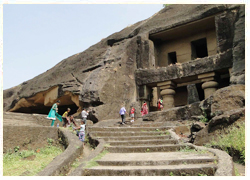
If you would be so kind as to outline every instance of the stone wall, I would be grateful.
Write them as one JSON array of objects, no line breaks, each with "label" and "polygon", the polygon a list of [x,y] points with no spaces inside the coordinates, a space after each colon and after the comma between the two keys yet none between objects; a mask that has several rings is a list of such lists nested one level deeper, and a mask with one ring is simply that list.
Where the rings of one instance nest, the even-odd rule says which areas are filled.
[{"label": "stone wall", "polygon": [[58,130],[59,129],[50,127],[30,126],[4,126],[3,131],[3,152],[6,153],[10,148],[13,152],[13,149],[17,146],[19,146],[20,150],[26,150],[30,149],[35,150],[36,148],[40,148],[45,146],[48,144],[47,139],[49,138],[54,140],[53,144],[57,145],[61,145],[59,144],[58,135]]}]

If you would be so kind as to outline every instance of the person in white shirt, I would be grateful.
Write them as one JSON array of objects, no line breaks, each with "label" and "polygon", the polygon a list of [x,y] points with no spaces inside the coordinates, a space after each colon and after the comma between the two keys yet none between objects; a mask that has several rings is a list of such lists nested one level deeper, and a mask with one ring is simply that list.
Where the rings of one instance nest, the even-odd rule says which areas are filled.
[{"label": "person in white shirt", "polygon": [[88,117],[89,111],[86,111],[85,107],[81,113],[82,118],[86,126],[87,115]]},{"label": "person in white shirt", "polygon": [[85,136],[85,123],[82,119],[81,121],[81,125],[78,127],[74,129],[77,129],[75,130],[80,129],[79,132],[79,136],[78,134],[79,140],[83,142],[83,149],[84,147],[85,142],[84,144]]}]

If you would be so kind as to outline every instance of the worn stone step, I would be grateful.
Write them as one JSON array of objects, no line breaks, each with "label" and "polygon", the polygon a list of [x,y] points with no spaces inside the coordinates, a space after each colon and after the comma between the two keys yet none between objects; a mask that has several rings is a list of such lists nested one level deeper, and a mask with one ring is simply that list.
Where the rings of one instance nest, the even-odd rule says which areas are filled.
[{"label": "worn stone step", "polygon": [[158,127],[165,126],[165,123],[161,122],[144,122],[142,123],[137,124],[135,123],[131,126],[136,127]]},{"label": "worn stone step", "polygon": [[[105,148],[107,148],[109,152],[114,153],[125,153],[142,152],[168,152],[179,151],[182,147],[183,149],[187,146],[185,145],[176,144],[176,145],[169,144],[167,145],[144,145],[136,146],[109,146]],[[191,146],[190,148],[192,148]]]},{"label": "worn stone step", "polygon": [[99,160],[95,161],[100,165],[113,166],[133,166],[162,165],[171,165],[186,164],[190,164],[213,163],[213,162],[218,159],[214,156],[210,154],[203,154],[187,152],[154,152],[150,153],[109,153],[107,154]]},{"label": "worn stone step", "polygon": [[86,176],[167,176],[171,175],[178,176],[197,176],[202,174],[203,175],[213,176],[217,168],[218,167],[214,164],[189,164],[185,165],[184,164],[180,165],[173,165],[151,166],[97,166],[90,168],[84,169],[84,173],[82,173]]},{"label": "worn stone step", "polygon": [[167,131],[152,131],[154,132],[148,131],[141,131],[137,132],[129,131],[122,132],[124,131],[117,132],[113,132],[97,131],[92,131],[91,134],[92,135],[96,137],[110,136],[112,137],[123,136],[121,137],[128,136],[156,136],[167,135],[170,133]]},{"label": "worn stone step", "polygon": [[153,139],[151,140],[139,140],[123,141],[107,141],[107,143],[108,143],[112,146],[119,146],[136,145],[144,145],[149,144],[151,145],[155,144],[153,145],[168,144],[177,144],[178,142],[177,140],[171,139]]},{"label": "worn stone step", "polygon": [[173,128],[173,126],[157,127],[95,127],[93,126],[88,128],[90,132],[97,131],[106,131],[111,132],[116,131],[114,132],[127,131],[125,132],[130,131],[136,132],[145,131],[163,131],[167,130],[171,128]]},{"label": "worn stone step", "polygon": [[149,136],[144,135],[142,136],[127,136],[121,137],[123,136],[116,137],[104,136],[100,138],[97,139],[103,139],[108,142],[113,141],[122,141],[137,140],[143,140],[158,139],[171,139],[171,136],[169,135],[158,136],[154,135],[154,136],[149,135]]}]

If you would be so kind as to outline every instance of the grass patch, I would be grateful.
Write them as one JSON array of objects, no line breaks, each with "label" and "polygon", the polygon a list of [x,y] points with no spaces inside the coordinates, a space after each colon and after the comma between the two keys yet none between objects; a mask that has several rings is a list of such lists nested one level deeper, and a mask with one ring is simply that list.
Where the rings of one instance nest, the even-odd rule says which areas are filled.
[{"label": "grass patch", "polygon": [[84,169],[89,168],[100,165],[96,162],[96,161],[102,158],[105,154],[110,153],[106,150],[105,150],[99,154],[94,158],[87,162],[84,168]]},{"label": "grass patch", "polygon": [[[30,176],[31,176],[35,175],[47,166],[54,158],[55,157],[61,153],[62,153],[62,151],[59,147],[53,146],[48,146],[43,148],[42,148],[35,150],[37,151],[31,150],[27,150],[19,152],[12,153],[8,153],[3,155],[3,175],[6,176],[19,176],[23,173],[28,171],[29,173],[25,175]],[[36,156],[34,160],[22,160],[22,159],[33,155],[34,155]]]},{"label": "grass patch", "polygon": [[79,159],[75,159],[75,160],[71,165],[72,168],[77,168],[80,164]]},{"label": "grass patch", "polygon": [[229,149],[232,148],[240,152],[240,161],[241,163],[245,163],[245,122],[237,122],[230,126],[229,126],[227,130],[225,130],[225,134],[219,135],[218,134],[218,138],[216,140],[212,140],[211,142],[206,144],[207,147],[218,147],[225,151],[229,154]]},{"label": "grass patch", "polygon": [[209,153],[210,152],[206,150],[202,150],[198,149],[199,150],[195,149],[191,148],[191,147],[186,145],[183,149],[182,146],[179,151],[182,152],[190,152],[194,153],[201,154]]},{"label": "grass patch", "polygon": [[236,176],[240,176],[240,174],[237,168],[235,166],[234,168],[235,174]]}]

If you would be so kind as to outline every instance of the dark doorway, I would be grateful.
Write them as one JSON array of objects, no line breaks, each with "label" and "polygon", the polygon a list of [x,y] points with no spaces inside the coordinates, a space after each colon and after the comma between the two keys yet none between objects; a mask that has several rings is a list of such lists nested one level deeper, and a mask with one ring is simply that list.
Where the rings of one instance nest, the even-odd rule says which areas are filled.
[{"label": "dark doorway", "polygon": [[207,43],[206,38],[201,38],[203,39],[199,39],[191,42],[192,53],[191,58],[193,60],[197,58],[201,58],[206,57],[208,56],[207,45]]},{"label": "dark doorway", "polygon": [[177,61],[176,52],[171,52],[169,53],[168,54],[168,65],[173,64],[175,64]]},{"label": "dark doorway", "polygon": [[204,94],[204,90],[202,88],[202,84],[204,83],[200,83],[196,84],[196,86],[198,93],[200,101],[204,100],[205,96]]}]

